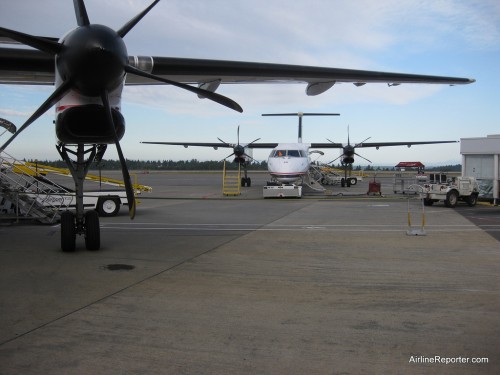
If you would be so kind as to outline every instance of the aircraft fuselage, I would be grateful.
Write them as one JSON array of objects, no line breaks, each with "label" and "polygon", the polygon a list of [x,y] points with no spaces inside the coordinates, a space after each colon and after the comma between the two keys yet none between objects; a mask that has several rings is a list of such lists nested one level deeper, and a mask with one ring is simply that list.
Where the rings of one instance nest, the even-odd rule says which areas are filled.
[{"label": "aircraft fuselage", "polygon": [[268,170],[271,176],[279,182],[287,184],[295,182],[302,179],[308,172],[310,164],[309,149],[310,145],[301,143],[280,143],[270,153],[268,160]]}]

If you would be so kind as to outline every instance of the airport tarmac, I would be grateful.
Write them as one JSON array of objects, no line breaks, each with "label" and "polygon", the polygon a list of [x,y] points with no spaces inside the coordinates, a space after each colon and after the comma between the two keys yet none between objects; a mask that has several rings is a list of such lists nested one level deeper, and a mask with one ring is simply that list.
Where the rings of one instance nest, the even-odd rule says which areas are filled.
[{"label": "airport tarmac", "polygon": [[500,226],[500,208],[489,206],[446,208],[441,203],[425,209],[425,235],[407,235],[409,209],[413,228],[420,228],[423,208],[417,198],[392,194],[391,180],[381,178],[382,196],[367,197],[368,179],[349,189],[333,186],[327,193],[298,199],[262,199],[262,187],[267,174],[251,172],[252,188],[244,188],[240,197],[223,197],[221,173],[137,173],[138,182],[153,187],[153,193],[143,193],[133,222],[124,209],[117,217],[101,218],[101,251],[85,251],[83,238],[78,239],[76,253],[61,253],[59,225],[13,224],[0,226],[0,317],[0,374],[414,374],[500,374],[500,243],[497,239]]}]

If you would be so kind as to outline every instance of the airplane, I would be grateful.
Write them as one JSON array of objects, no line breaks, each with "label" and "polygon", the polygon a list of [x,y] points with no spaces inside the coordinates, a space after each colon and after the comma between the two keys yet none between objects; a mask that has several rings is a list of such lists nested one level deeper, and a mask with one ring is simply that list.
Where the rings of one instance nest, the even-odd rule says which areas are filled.
[{"label": "airplane", "polygon": [[[393,142],[367,143],[359,144],[353,147],[350,143],[345,147],[340,143],[335,143],[329,140],[329,143],[303,143],[302,138],[302,118],[305,116],[339,116],[339,113],[307,113],[300,112],[296,113],[262,114],[262,116],[297,116],[299,120],[298,123],[298,139],[297,143],[258,143],[256,140],[244,146],[243,153],[246,149],[263,148],[273,148],[267,160],[268,167],[268,171],[271,176],[271,180],[268,184],[268,186],[283,184],[303,183],[308,175],[311,164],[311,154],[321,152],[313,149],[319,149],[342,148],[345,162],[354,162],[353,155],[357,155],[354,151],[354,147],[375,147],[398,146],[405,145],[409,147],[415,145],[447,143],[455,143],[456,141]],[[162,142],[140,142],[146,144],[181,145],[185,147],[196,146],[212,147],[215,149],[230,146],[225,143]],[[350,187],[350,182],[346,175],[344,180]]]},{"label": "airplane", "polygon": [[254,160],[249,149],[253,147],[250,146],[260,139],[260,137],[251,142],[246,144],[240,144],[239,132],[240,128],[238,125],[237,132],[237,143],[235,144],[228,143],[217,137],[221,143],[202,143],[198,142],[194,143],[174,142],[140,142],[146,144],[175,145],[180,145],[186,148],[190,146],[212,147],[216,150],[219,148],[232,148],[233,152],[223,159],[229,158],[234,155],[234,159],[233,162],[240,164],[244,171],[244,177],[241,178],[241,186],[251,187],[251,178],[247,176],[248,167],[253,160]]},{"label": "airplane", "polygon": [[[378,150],[380,147],[397,146],[405,146],[405,144],[408,148],[414,145],[428,144],[439,143],[454,143],[458,141],[423,142],[389,142],[367,143],[366,141],[372,137],[365,138],[367,139],[354,145],[350,145],[349,126],[348,128],[348,143],[345,145],[341,145],[341,147],[335,146],[335,148],[342,148],[342,154],[336,158],[326,164],[331,164],[337,160],[341,158],[341,163],[344,169],[344,179],[341,180],[341,186],[344,187],[345,185],[350,188],[351,184],[351,179],[348,179],[347,174],[348,169],[353,167],[351,166],[354,162],[354,157],[355,155],[371,163],[370,160],[356,153],[356,148],[359,147],[369,148],[374,147]],[[338,145],[329,139],[326,139],[334,145]]]},{"label": "airplane", "polygon": [[56,148],[70,170],[74,180],[77,204],[76,213],[68,211],[61,214],[61,247],[64,252],[75,251],[76,235],[84,235],[87,249],[97,251],[100,247],[100,231],[98,214],[94,211],[85,211],[83,205],[83,181],[92,162],[101,160],[109,143],[116,146],[126,187],[130,219],[135,217],[135,201],[129,174],[120,144],[125,131],[125,120],[121,112],[121,97],[124,85],[162,84],[171,85],[197,94],[199,98],[205,98],[239,112],[244,111],[238,103],[222,95],[215,93],[221,83],[278,83],[289,82],[306,83],[306,94],[311,96],[323,93],[338,83],[350,82],[359,87],[369,83],[386,83],[391,86],[407,83],[421,83],[459,85],[474,83],[474,79],[465,78],[293,65],[250,62],[129,55],[124,38],[160,0],[156,0],[116,31],[104,25],[91,23],[83,0],[73,0],[77,26],[60,38],[34,36],[14,30],[0,27],[0,42],[23,44],[33,49],[5,47],[0,48],[0,84],[54,85],[54,91],[40,106],[0,148],[0,153],[23,131],[55,105],[55,131],[57,139]]}]

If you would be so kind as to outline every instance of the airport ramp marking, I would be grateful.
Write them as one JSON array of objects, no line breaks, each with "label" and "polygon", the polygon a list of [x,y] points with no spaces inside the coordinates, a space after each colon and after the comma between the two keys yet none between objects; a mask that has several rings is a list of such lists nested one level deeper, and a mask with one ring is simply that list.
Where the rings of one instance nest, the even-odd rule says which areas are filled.
[{"label": "airport ramp marking", "polygon": [[[393,232],[406,230],[407,225],[401,224],[322,224],[318,225],[310,224],[246,224],[224,223],[213,224],[201,223],[181,223],[177,224],[157,223],[103,223],[100,227],[104,230],[162,231],[245,231],[249,232],[254,231],[321,231],[344,232]],[[500,224],[493,228],[490,224],[485,228],[471,224],[440,224],[438,225],[427,225],[426,230],[433,232],[461,232],[465,231],[476,232],[481,231],[486,229],[491,230],[500,231]]]}]

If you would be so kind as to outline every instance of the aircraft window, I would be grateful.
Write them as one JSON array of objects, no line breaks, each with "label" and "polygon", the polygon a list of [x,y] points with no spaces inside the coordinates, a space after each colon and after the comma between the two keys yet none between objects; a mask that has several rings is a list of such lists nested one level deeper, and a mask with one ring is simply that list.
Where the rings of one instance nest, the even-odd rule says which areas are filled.
[{"label": "aircraft window", "polygon": [[273,157],[274,156],[275,157],[282,157],[286,156],[287,152],[286,150],[276,150],[275,149]]},{"label": "aircraft window", "polygon": [[288,156],[291,157],[302,157],[300,150],[288,150]]}]

